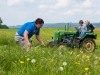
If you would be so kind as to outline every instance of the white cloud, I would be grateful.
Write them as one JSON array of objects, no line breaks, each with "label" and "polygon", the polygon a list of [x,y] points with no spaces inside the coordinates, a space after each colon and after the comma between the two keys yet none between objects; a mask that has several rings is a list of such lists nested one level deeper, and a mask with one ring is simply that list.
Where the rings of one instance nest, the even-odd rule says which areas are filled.
[{"label": "white cloud", "polygon": [[37,8],[41,9],[45,9],[49,7],[46,5],[42,5],[44,4],[41,5]]},{"label": "white cloud", "polygon": [[54,14],[54,10],[49,10],[48,13],[52,14],[53,12]]},{"label": "white cloud", "polygon": [[82,3],[82,6],[87,8],[92,6],[92,2],[89,0],[84,0],[86,1]]},{"label": "white cloud", "polygon": [[33,3],[35,1],[33,0],[7,0],[7,5],[9,6],[16,5],[22,3]]},{"label": "white cloud", "polygon": [[74,12],[71,10],[67,10],[69,11],[62,13],[65,15],[74,15]]},{"label": "white cloud", "polygon": [[84,10],[80,9],[72,9],[70,10],[69,10],[63,13],[65,15],[73,15],[77,13],[80,13]]},{"label": "white cloud", "polygon": [[[85,19],[83,20],[90,19],[92,21],[96,21],[100,22],[100,20],[98,20],[100,16],[99,17],[100,13],[100,9],[99,11],[100,7],[100,0],[0,0],[0,6],[1,4],[0,9],[1,10],[0,12],[0,16],[3,20],[5,24],[10,25],[15,25],[19,24],[18,25],[28,21],[34,20],[38,17],[40,17],[44,19],[46,23],[53,22],[65,22],[69,21],[69,22],[73,21],[71,22],[76,22],[80,19]],[[3,10],[4,8],[6,10]],[[18,18],[18,20],[15,19]],[[13,6],[11,7],[8,6]],[[10,20],[9,18],[10,16]]]},{"label": "white cloud", "polygon": [[50,15],[55,15],[55,14],[54,10],[49,10],[43,14]]},{"label": "white cloud", "polygon": [[73,12],[78,13],[80,13],[84,10],[80,9],[72,9]]},{"label": "white cloud", "polygon": [[86,12],[85,10],[85,15],[90,16],[88,15],[92,15],[93,11],[91,10],[87,10]]},{"label": "white cloud", "polygon": [[95,13],[96,15],[100,15],[100,10]]},{"label": "white cloud", "polygon": [[68,4],[69,0],[56,0],[59,2],[57,4],[53,6],[55,9],[66,7]]}]

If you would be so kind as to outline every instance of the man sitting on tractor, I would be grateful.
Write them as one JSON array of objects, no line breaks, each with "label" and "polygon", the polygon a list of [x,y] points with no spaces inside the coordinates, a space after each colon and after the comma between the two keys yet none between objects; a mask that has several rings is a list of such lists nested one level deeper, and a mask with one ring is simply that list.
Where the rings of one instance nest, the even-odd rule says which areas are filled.
[{"label": "man sitting on tractor", "polygon": [[87,29],[86,25],[82,24],[84,23],[83,20],[81,20],[79,21],[80,27],[78,29],[76,26],[76,28],[79,33],[79,37],[76,38],[81,39],[81,38],[83,35],[85,31],[86,33]]}]

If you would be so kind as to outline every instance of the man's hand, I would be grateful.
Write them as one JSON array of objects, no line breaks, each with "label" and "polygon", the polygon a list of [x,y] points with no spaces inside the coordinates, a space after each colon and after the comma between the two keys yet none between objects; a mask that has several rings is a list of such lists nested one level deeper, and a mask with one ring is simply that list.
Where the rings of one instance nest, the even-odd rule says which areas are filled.
[{"label": "man's hand", "polygon": [[41,43],[41,46],[45,46],[44,43],[39,35],[36,35],[37,40]]},{"label": "man's hand", "polygon": [[91,32],[91,30],[88,31]]},{"label": "man's hand", "polygon": [[34,47],[34,44],[31,44],[31,47]]},{"label": "man's hand", "polygon": [[26,46],[31,47],[31,44],[29,43],[26,44],[28,45]]},{"label": "man's hand", "polygon": [[41,46],[45,46],[45,44],[43,43],[41,43]]},{"label": "man's hand", "polygon": [[34,47],[34,44],[32,44],[28,43],[27,45],[30,49],[30,47]]}]

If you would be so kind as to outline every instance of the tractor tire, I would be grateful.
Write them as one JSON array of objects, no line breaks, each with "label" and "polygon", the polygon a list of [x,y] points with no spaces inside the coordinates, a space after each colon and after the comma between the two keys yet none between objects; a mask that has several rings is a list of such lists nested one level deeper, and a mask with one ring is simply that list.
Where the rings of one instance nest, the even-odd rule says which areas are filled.
[{"label": "tractor tire", "polygon": [[91,38],[85,38],[80,44],[83,51],[88,52],[93,52],[95,50],[96,46],[96,45],[95,41]]},{"label": "tractor tire", "polygon": [[63,43],[60,43],[58,46],[58,50],[66,50],[67,49],[67,45]]}]

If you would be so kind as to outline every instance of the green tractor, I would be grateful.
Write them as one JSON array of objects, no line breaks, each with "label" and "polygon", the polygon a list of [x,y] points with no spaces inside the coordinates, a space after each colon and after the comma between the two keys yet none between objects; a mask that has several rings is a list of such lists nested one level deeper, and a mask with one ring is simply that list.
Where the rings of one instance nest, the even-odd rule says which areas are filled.
[{"label": "green tractor", "polygon": [[59,50],[60,49],[64,48],[64,49],[68,47],[74,48],[75,47],[83,50],[87,52],[93,52],[95,50],[96,46],[96,44],[94,40],[95,39],[97,38],[97,34],[95,34],[92,32],[87,33],[83,36],[81,40],[80,40],[76,38],[80,35],[78,30],[74,31],[70,31],[69,28],[69,24],[66,28],[66,24],[65,26],[65,30],[59,30],[55,31],[54,36],[53,38],[52,36],[52,41],[47,44],[47,47],[51,48],[56,46]]}]

